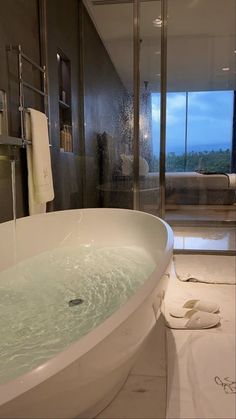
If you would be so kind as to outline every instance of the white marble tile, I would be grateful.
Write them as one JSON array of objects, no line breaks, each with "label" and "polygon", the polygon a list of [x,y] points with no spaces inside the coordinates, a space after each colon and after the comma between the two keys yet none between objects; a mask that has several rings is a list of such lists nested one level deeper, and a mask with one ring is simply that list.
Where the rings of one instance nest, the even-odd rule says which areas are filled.
[{"label": "white marble tile", "polygon": [[166,362],[165,327],[164,320],[161,315],[158,320],[156,325],[148,338],[145,346],[143,350],[140,354],[136,362],[134,367],[131,372],[131,374],[139,375],[156,376],[166,376]]},{"label": "white marble tile", "polygon": [[236,229],[233,227],[224,228],[226,227],[202,227],[173,227],[174,235],[174,245],[175,249],[214,250],[236,250]]},{"label": "white marble tile", "polygon": [[96,417],[100,419],[121,419],[125,418],[130,419],[165,419],[166,401],[166,377],[156,377],[131,375],[122,389],[117,396],[107,408]]}]

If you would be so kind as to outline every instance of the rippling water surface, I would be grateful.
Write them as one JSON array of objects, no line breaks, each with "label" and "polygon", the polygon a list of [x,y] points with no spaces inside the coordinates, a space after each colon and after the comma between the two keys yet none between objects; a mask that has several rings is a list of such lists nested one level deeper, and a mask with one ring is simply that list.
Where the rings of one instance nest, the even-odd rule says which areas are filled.
[{"label": "rippling water surface", "polygon": [[[123,304],[127,301],[132,294],[143,284],[154,268],[154,262],[143,249],[135,247],[107,247],[77,246],[59,248],[38,255],[0,273],[0,383],[6,382],[30,370],[46,361],[101,323]],[[69,301],[78,298],[85,301],[81,304],[69,307]]]}]

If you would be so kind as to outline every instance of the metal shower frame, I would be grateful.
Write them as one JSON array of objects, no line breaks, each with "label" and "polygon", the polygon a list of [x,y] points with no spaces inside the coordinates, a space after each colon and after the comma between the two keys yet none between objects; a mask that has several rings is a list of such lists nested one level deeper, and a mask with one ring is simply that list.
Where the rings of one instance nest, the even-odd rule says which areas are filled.
[{"label": "metal shower frame", "polygon": [[[139,167],[139,133],[140,95],[140,71],[139,67],[140,61],[140,0],[133,0],[133,53],[134,57],[133,64],[134,101],[134,133],[133,137],[134,147],[134,162],[133,185],[133,207],[136,211],[140,209]],[[165,218],[165,172],[166,150],[166,106],[167,84],[167,0],[154,0],[161,2],[161,19],[162,23],[161,28],[161,69],[160,92],[161,96],[160,109],[160,161],[159,170],[160,192],[160,199],[159,214],[161,218]],[[126,1],[120,1],[124,3]]]}]

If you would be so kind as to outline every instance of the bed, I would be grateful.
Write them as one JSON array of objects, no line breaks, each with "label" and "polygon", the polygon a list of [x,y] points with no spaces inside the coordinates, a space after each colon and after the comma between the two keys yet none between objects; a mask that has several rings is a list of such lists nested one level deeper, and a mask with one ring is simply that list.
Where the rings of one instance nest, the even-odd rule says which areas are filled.
[{"label": "bed", "polygon": [[[236,174],[200,172],[166,172],[166,205],[233,205],[236,201]],[[125,156],[119,150],[113,137],[105,133],[97,135],[98,173],[98,187],[100,202],[101,206],[123,207],[132,208],[133,202],[133,171],[132,164],[130,164],[130,169],[124,173],[121,156]],[[158,202],[159,196],[159,172],[150,172],[149,170],[140,173],[140,179],[141,202],[148,205],[149,203]],[[125,154],[127,161],[130,160],[130,154]]]}]

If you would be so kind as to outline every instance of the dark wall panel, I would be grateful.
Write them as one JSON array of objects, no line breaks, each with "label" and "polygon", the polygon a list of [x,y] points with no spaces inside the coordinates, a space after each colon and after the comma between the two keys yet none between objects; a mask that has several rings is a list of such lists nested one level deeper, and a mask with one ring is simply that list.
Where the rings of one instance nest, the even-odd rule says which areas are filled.
[{"label": "dark wall panel", "polygon": [[[50,209],[58,210],[83,207],[82,195],[86,196],[85,206],[98,206],[98,194],[97,136],[105,131],[112,136],[118,148],[121,137],[119,126],[120,108],[126,95],[124,87],[96,30],[81,1],[73,0],[46,0],[47,53],[49,84],[49,100],[50,134],[52,146],[52,156],[53,176],[55,191],[55,199]],[[18,107],[18,89],[17,56],[7,51],[7,46],[11,44],[16,45],[20,44],[25,53],[35,61],[40,63],[40,46],[38,0],[12,0],[6,1],[0,0],[1,11],[0,16],[0,88],[6,90],[9,102],[9,126],[11,135],[20,136],[20,125]],[[60,151],[59,106],[58,102],[59,94],[57,54],[61,50],[70,61],[71,67],[71,95],[72,101],[73,153],[64,153]],[[11,175],[9,162],[0,160],[0,222],[12,219]],[[17,217],[27,215],[27,169],[25,155],[25,150],[16,150],[17,192]],[[39,74],[32,70],[31,66],[25,64],[24,73],[26,80],[40,88],[40,81]],[[42,109],[39,97],[27,91],[26,96],[26,106]],[[80,45],[81,34],[83,41],[83,65],[79,67]],[[83,19],[83,34],[79,29],[79,5]],[[83,67],[84,88],[79,85],[82,73],[79,69]],[[83,191],[83,177],[86,171],[86,187]],[[80,122],[78,117],[84,113],[85,117],[84,121]],[[83,127],[85,131],[85,145],[83,141]]]},{"label": "dark wall panel", "polygon": [[[79,52],[78,17],[78,0],[46,0],[47,30],[47,48],[49,88],[50,135],[52,144],[52,155],[53,177],[55,189],[55,199],[50,208],[55,210],[82,207],[82,186],[81,153],[79,153],[79,97],[78,88],[79,72],[78,68]],[[40,63],[39,7],[38,0],[0,0],[0,89],[6,90],[9,107],[9,134],[20,137],[20,121],[18,109],[19,104],[17,54],[7,51],[8,45],[21,45],[24,52],[35,61]],[[58,49],[63,51],[71,62],[72,121],[73,128],[74,153],[60,153],[59,125],[58,88],[57,55]],[[28,215],[27,168],[25,150],[15,150],[16,164],[17,217]],[[10,162],[0,160],[0,222],[12,219],[12,203]],[[31,65],[25,63],[23,69],[25,79],[36,87],[41,88],[39,72],[33,70]],[[25,89],[25,106],[43,110],[42,103],[39,95]],[[0,156],[7,153],[7,148],[3,145],[0,149]]]},{"label": "dark wall panel", "polygon": [[84,66],[84,108],[85,130],[86,177],[86,205],[92,207],[98,205],[98,198],[99,194],[98,189],[98,182],[99,174],[97,150],[97,136],[105,131],[114,142],[114,147],[119,153],[119,147],[122,141],[122,132],[124,121],[122,121],[122,114],[127,98],[127,92],[123,85],[102,41],[97,32],[94,25],[84,7],[83,29],[84,51],[83,68]]},{"label": "dark wall panel", "polygon": [[[11,44],[14,45],[21,45],[24,52],[36,62],[40,62],[38,7],[38,0],[0,0],[0,89],[6,90],[8,102],[9,135],[20,136],[20,122],[18,108],[19,104],[18,83],[17,56],[14,52],[9,52],[7,47]],[[0,160],[0,222],[6,221],[12,219],[11,173],[10,168],[10,162]],[[25,150],[18,150],[15,152],[16,162],[16,180],[17,202],[17,217],[27,215],[27,176],[25,160]],[[25,78],[29,83],[33,83],[36,87],[40,87],[40,79],[38,73],[32,70],[31,66],[25,65],[23,68]],[[37,96],[26,90],[26,106],[31,106],[40,109],[41,102]],[[7,154],[6,146],[0,147],[0,154]]]},{"label": "dark wall panel", "polygon": [[[79,152],[80,143],[79,130],[79,40],[78,17],[78,0],[47,0],[47,35],[48,65],[49,85],[50,125],[51,143],[52,141],[52,158],[54,178],[55,198],[53,205],[53,209],[57,210],[74,208],[78,208],[82,206],[82,183],[81,156]],[[65,153],[60,151],[59,103],[58,103],[59,93],[57,55],[57,51],[62,51],[65,56],[70,60],[71,74],[71,89],[73,140],[73,145],[74,153]]]}]

